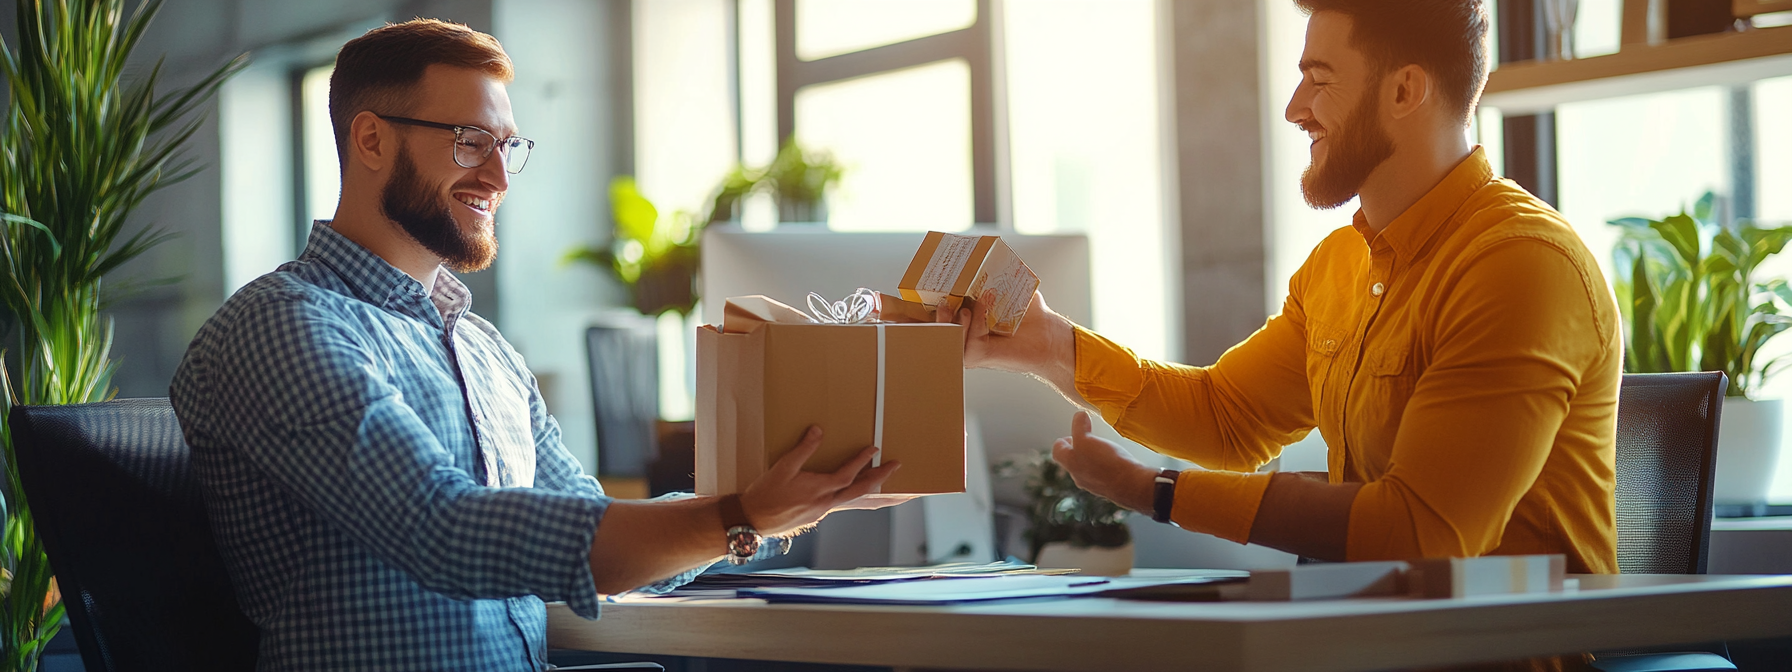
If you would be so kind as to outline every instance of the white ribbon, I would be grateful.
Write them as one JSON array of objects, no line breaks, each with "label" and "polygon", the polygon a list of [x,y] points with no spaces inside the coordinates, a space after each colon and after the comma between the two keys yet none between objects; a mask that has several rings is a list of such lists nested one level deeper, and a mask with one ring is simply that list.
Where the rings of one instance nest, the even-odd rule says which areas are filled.
[{"label": "white ribbon", "polygon": [[869,324],[877,322],[881,314],[881,299],[877,292],[864,288],[860,288],[840,301],[830,303],[826,298],[817,293],[811,292],[806,299],[810,311],[810,319],[814,322],[824,324]]},{"label": "white ribbon", "polygon": [[[877,334],[875,407],[872,445],[879,448],[872,461],[872,466],[881,466],[885,418],[886,382],[886,324],[881,321],[881,297],[876,291],[860,288],[840,301],[830,303],[820,294],[811,292],[807,298],[811,321],[822,324],[855,325],[860,324],[875,325]],[[872,492],[882,492],[880,487]]]},{"label": "white ribbon", "polygon": [[873,455],[872,466],[880,466],[883,445],[885,400],[886,394],[886,324],[875,324],[877,333],[877,381],[876,385],[873,445],[878,448],[878,452]]}]

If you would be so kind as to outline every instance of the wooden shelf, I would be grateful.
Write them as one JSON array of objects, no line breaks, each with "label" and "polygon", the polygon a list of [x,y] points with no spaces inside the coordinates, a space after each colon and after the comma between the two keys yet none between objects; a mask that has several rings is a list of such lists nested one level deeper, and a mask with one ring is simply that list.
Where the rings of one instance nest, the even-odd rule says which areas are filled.
[{"label": "wooden shelf", "polygon": [[1616,54],[1583,59],[1520,63],[1503,66],[1491,73],[1481,103],[1509,114],[1522,114],[1548,111],[1563,103],[1651,93],[1702,86],[1740,84],[1759,79],[1792,75],[1792,25],[1678,39],[1657,45],[1628,47]]}]

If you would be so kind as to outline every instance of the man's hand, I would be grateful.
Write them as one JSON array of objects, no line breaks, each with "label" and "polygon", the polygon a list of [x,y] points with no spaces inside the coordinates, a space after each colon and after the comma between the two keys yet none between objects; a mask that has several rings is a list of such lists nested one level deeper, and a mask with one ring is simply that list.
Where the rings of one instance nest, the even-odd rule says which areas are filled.
[{"label": "man's hand", "polygon": [[917,494],[870,494],[855,499],[835,507],[831,511],[860,510],[876,510],[909,502],[922,496]]},{"label": "man's hand", "polygon": [[878,508],[899,502],[877,505],[875,500],[851,506],[880,487],[901,464],[891,461],[876,467],[868,467],[879,448],[869,446],[832,473],[803,472],[802,466],[820,447],[823,434],[820,427],[812,426],[795,448],[781,458],[741,494],[741,504],[749,520],[763,535],[779,535],[814,524],[832,510],[843,508]]},{"label": "man's hand", "polygon": [[1158,470],[1143,464],[1115,443],[1092,435],[1093,424],[1088,412],[1079,412],[1072,418],[1072,436],[1057,439],[1053,447],[1053,458],[1069,472],[1078,487],[1108,499],[1130,510],[1150,514],[1154,508],[1154,482]]},{"label": "man's hand", "polygon": [[1033,375],[1055,388],[1075,405],[1090,407],[1077,390],[1075,384],[1076,353],[1074,324],[1067,318],[1051,310],[1046,304],[1041,293],[1036,291],[1032,297],[1027,313],[1014,334],[1006,336],[989,332],[987,315],[990,298],[988,291],[979,301],[968,301],[955,315],[942,303],[936,310],[936,322],[955,323],[965,327],[964,363],[966,368],[987,368]]}]

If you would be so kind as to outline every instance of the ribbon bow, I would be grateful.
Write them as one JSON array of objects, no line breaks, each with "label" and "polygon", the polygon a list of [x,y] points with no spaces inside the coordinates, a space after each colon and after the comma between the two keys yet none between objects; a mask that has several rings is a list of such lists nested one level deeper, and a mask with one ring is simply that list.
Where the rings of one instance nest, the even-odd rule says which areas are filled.
[{"label": "ribbon bow", "polygon": [[811,292],[807,298],[811,321],[823,324],[864,324],[877,322],[881,313],[881,300],[877,292],[864,288],[860,288],[842,300],[830,303],[826,298],[817,293]]}]

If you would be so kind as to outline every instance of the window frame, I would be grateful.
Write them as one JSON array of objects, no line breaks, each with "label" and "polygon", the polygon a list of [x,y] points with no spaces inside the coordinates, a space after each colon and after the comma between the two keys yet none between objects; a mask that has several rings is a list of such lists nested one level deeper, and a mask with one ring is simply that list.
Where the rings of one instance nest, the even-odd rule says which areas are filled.
[{"label": "window frame", "polygon": [[[995,66],[995,35],[1002,29],[993,9],[994,0],[976,0],[976,20],[965,28],[811,60],[801,59],[797,53],[797,0],[773,0],[777,133],[780,143],[793,137],[796,131],[795,102],[797,94],[804,88],[881,74],[954,59],[962,59],[970,69],[970,117],[973,201],[973,226],[1009,227],[1001,214],[1005,211],[1000,196],[1008,192],[998,175],[1000,124],[997,95],[999,83]],[[737,128],[739,116],[737,91]]]}]

